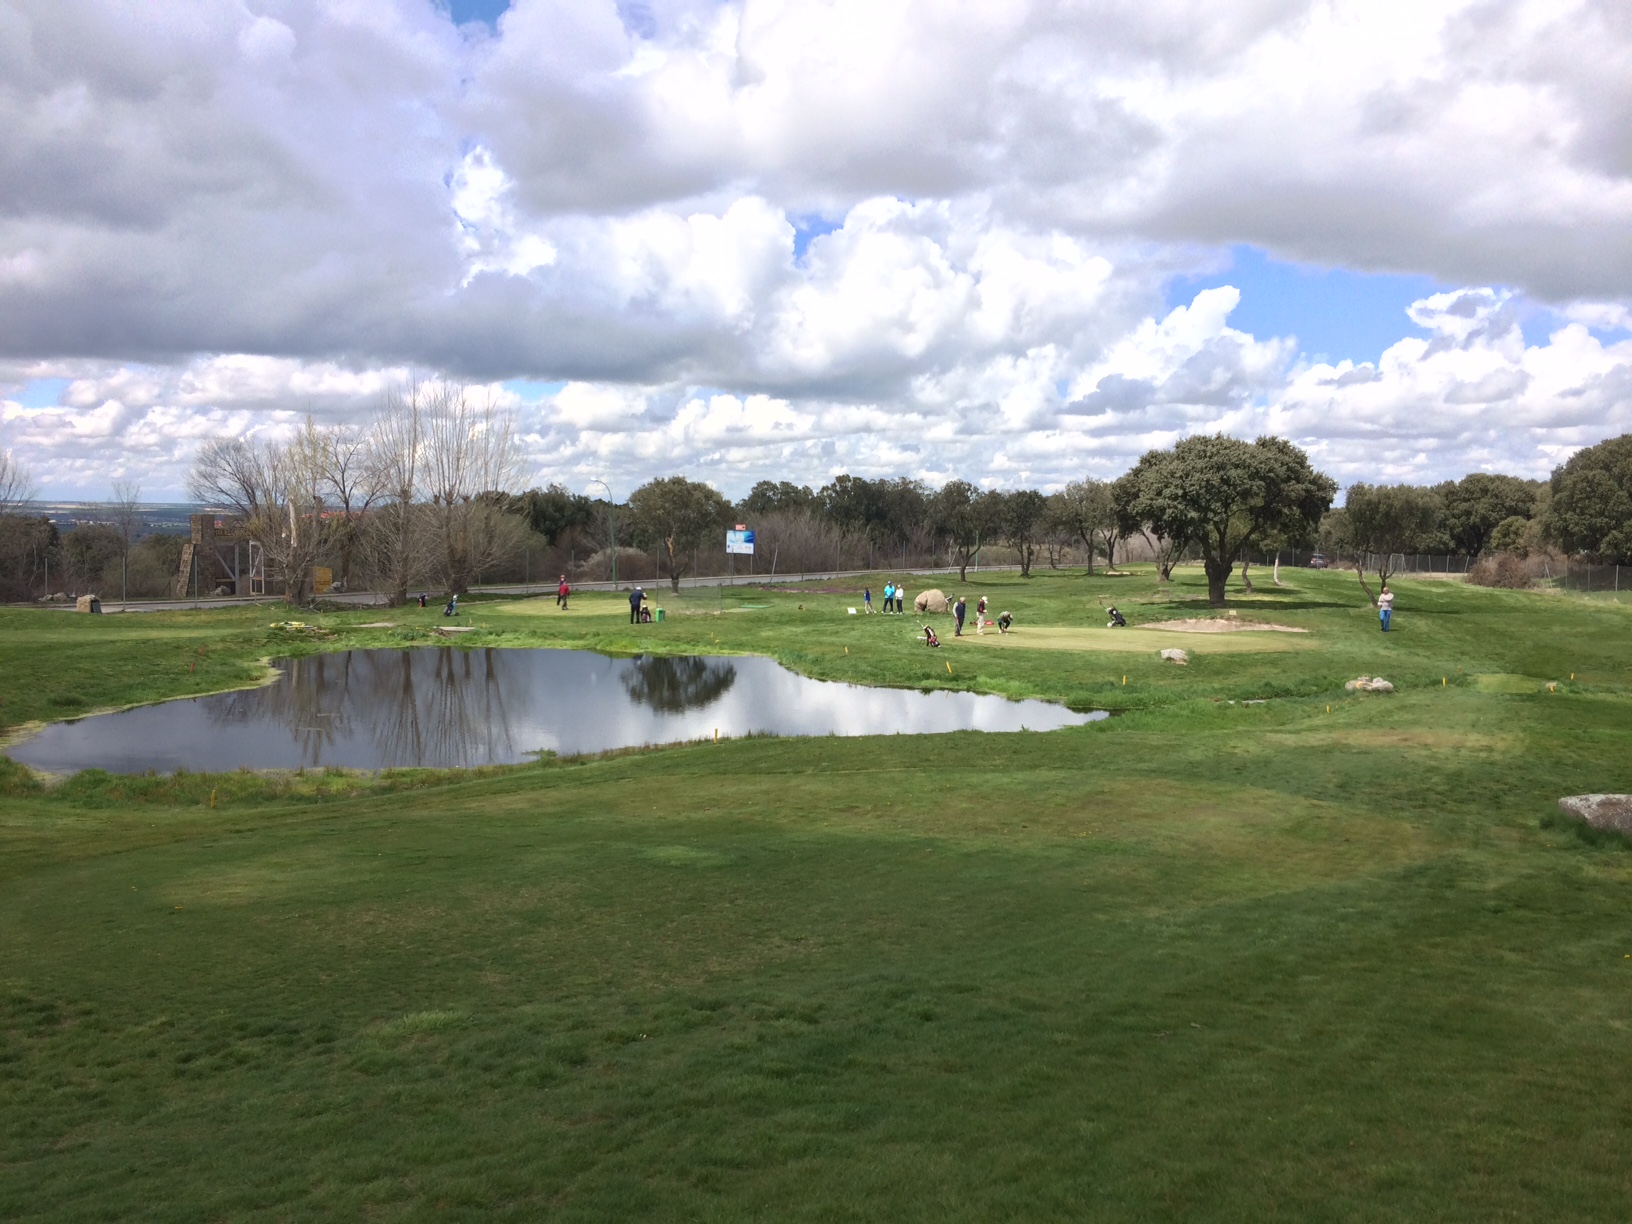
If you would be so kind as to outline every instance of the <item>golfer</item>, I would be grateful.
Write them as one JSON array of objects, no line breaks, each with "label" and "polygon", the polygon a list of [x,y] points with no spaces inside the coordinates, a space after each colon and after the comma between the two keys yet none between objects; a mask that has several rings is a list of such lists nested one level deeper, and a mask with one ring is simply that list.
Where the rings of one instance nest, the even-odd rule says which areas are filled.
[{"label": "golfer", "polygon": [[996,624],[999,630],[1000,634],[1006,635],[1009,631],[1012,625],[1013,619],[1012,615],[1009,611],[1005,610],[998,616]]},{"label": "golfer", "polygon": [[960,595],[953,608],[956,625],[955,630],[955,637],[961,637],[967,611],[965,599]]},{"label": "golfer", "polygon": [[[874,610],[872,606],[872,599],[870,587],[864,587],[864,612],[867,614],[872,614]],[[886,588],[886,600],[888,597],[888,588]]]},{"label": "golfer", "polygon": [[895,589],[895,610],[897,614],[904,614],[904,608],[903,604],[904,596],[904,587],[898,584]]},{"label": "golfer", "polygon": [[563,610],[567,610],[570,593],[570,588],[565,575],[561,575],[558,588],[557,604]]},{"label": "golfer", "polygon": [[630,612],[630,624],[636,624],[640,623],[641,606],[645,597],[643,589],[637,586],[629,594]]},{"label": "golfer", "polygon": [[1378,600],[1379,618],[1382,632],[1387,633],[1390,629],[1391,618],[1394,595],[1385,583],[1381,588]]},{"label": "golfer", "polygon": [[988,604],[987,598],[983,595],[977,602],[976,613],[976,629],[977,635],[983,635]]}]

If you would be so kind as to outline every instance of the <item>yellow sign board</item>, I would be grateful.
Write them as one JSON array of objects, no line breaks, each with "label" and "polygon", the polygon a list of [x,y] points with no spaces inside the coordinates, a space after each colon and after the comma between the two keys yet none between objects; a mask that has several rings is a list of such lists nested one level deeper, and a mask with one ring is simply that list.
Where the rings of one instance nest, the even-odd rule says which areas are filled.
[{"label": "yellow sign board", "polygon": [[314,594],[326,594],[333,588],[333,570],[328,567],[314,566],[312,570],[312,582]]}]

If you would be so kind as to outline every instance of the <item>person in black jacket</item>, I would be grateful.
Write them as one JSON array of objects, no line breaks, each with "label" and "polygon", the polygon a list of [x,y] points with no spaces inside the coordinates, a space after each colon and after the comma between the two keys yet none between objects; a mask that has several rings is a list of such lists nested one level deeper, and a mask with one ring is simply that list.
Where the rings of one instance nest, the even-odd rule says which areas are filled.
[{"label": "person in black jacket", "polygon": [[643,589],[637,586],[629,594],[630,612],[630,624],[636,624],[640,623],[641,606],[645,597]]}]

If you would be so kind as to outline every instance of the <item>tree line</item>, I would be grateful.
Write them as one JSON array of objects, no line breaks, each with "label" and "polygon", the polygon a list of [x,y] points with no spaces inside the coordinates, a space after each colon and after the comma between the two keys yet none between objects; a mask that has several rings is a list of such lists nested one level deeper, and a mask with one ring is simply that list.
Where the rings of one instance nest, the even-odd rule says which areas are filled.
[{"label": "tree line", "polygon": [[1482,472],[1431,486],[1354,484],[1347,490],[1344,507],[1329,512],[1320,526],[1319,545],[1334,556],[1369,559],[1379,581],[1384,583],[1407,554],[1454,554],[1469,557],[1501,555],[1521,559],[1544,553],[1607,564],[1632,564],[1632,437],[1629,433],[1580,450],[1542,482]]},{"label": "tree line", "polygon": [[[647,481],[618,503],[551,484],[516,493],[525,463],[510,415],[452,383],[427,381],[392,390],[363,424],[324,425],[308,420],[287,443],[220,437],[200,447],[188,485],[196,500],[231,517],[234,532],[255,544],[264,571],[293,604],[310,601],[314,567],[331,567],[338,587],[377,589],[399,604],[418,586],[459,593],[476,583],[566,572],[574,581],[610,577],[680,581],[706,567],[724,568],[723,534],[741,522],[758,534],[757,568],[804,572],[849,568],[955,566],[961,582],[983,557],[1015,564],[1028,577],[1036,565],[1112,565],[1136,551],[1166,582],[1180,559],[1202,561],[1211,602],[1220,605],[1238,564],[1248,590],[1252,557],[1315,547],[1385,581],[1401,553],[1526,554],[1545,549],[1616,563],[1632,560],[1632,434],[1581,450],[1543,482],[1481,472],[1433,486],[1354,484],[1336,510],[1337,485],[1286,439],[1197,436],[1146,453],[1121,478],[1073,480],[1058,492],[984,489],[958,478],[931,489],[923,480],[839,475],[821,487],[764,479],[735,503],[706,483],[677,475]],[[21,599],[39,589],[33,575],[48,567],[83,590],[137,573],[146,586],[154,569],[175,575],[183,544],[173,536],[132,543],[135,486],[124,486],[107,508],[107,522],[58,536],[50,524],[26,511],[32,483],[10,455],[0,451],[0,594]]]}]

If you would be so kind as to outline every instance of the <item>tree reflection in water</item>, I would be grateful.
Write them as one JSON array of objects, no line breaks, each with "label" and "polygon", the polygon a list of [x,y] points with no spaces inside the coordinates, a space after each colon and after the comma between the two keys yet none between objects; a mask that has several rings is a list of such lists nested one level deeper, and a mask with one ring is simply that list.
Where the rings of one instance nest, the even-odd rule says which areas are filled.
[{"label": "tree reflection in water", "polygon": [[119,772],[165,769],[458,767],[521,762],[544,749],[569,756],[642,744],[666,743],[707,734],[863,735],[964,730],[1039,730],[1080,724],[1092,717],[1055,706],[966,693],[881,690],[860,697],[861,689],[799,677],[764,658],[612,658],[587,652],[420,647],[410,650],[361,650],[282,661],[279,681],[261,689],[178,700],[48,726],[6,754],[50,773],[98,767]]},{"label": "tree reflection in water", "polygon": [[350,687],[352,651],[339,655],[320,655],[279,661],[278,667],[286,678],[263,689],[246,690],[229,694],[221,716],[223,722],[245,724],[283,724],[298,747],[303,764],[315,766],[322,761],[325,749],[350,736],[346,695]]},{"label": "tree reflection in water", "polygon": [[631,699],[665,713],[678,713],[707,706],[717,700],[732,687],[736,679],[736,668],[731,663],[697,657],[662,657],[644,656],[633,661],[620,678]]},{"label": "tree reflection in water", "polygon": [[288,679],[267,688],[233,694],[222,716],[227,722],[283,724],[298,747],[303,761],[316,767],[334,745],[351,737],[355,724],[367,728],[379,767],[407,766],[448,767],[513,760],[518,756],[495,650],[471,651],[443,648],[430,651],[360,651],[287,660],[280,665]]}]

